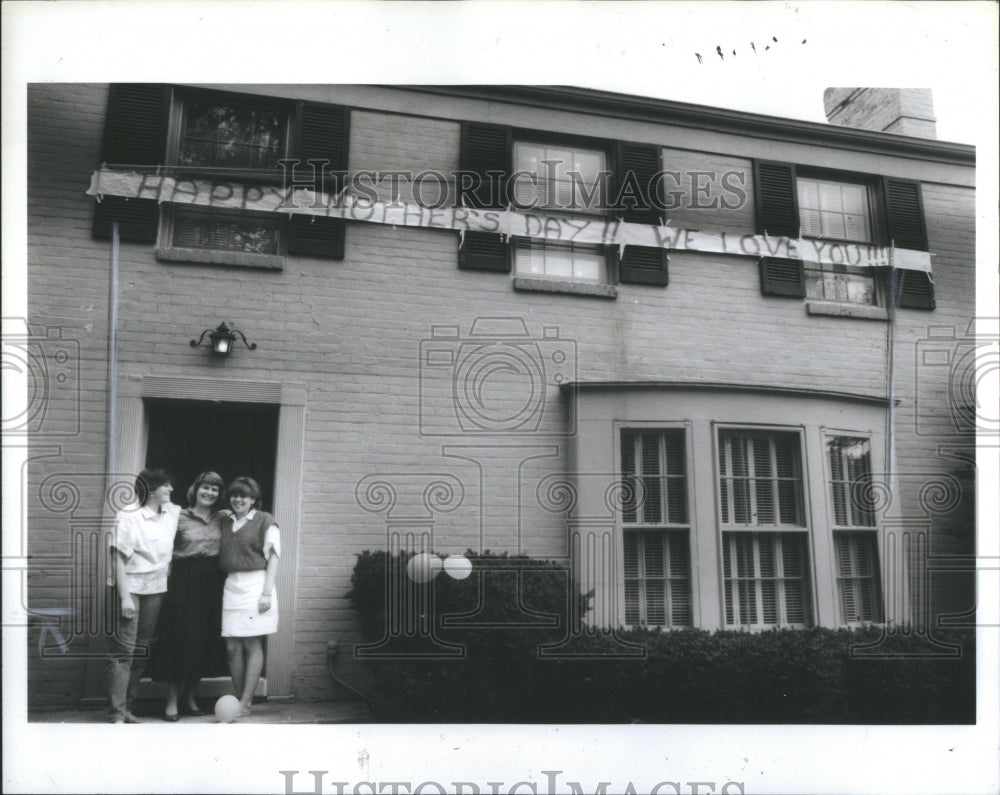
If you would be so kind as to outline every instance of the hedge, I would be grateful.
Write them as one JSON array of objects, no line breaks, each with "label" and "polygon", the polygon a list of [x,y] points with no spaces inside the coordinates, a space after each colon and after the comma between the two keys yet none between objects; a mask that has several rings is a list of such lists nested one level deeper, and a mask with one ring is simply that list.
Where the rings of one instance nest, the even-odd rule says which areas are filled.
[{"label": "hedge", "polygon": [[[819,628],[762,632],[640,629],[594,630],[578,621],[591,600],[580,593],[566,569],[554,562],[504,554],[469,554],[474,570],[466,580],[439,574],[430,584],[416,584],[406,575],[408,556],[366,551],[357,557],[350,595],[366,642],[355,647],[355,657],[370,667],[377,684],[370,696],[379,720],[396,722],[517,723],[732,723],[953,724],[975,722],[975,638],[972,630],[935,631],[933,640],[917,634],[885,633],[877,627],[854,631]],[[957,647],[960,656],[944,656],[943,642]]]}]

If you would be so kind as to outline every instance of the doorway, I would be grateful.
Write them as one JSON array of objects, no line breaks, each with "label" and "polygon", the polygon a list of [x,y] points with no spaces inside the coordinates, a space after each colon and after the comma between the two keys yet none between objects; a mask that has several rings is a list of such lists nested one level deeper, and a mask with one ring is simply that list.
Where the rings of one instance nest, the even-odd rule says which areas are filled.
[{"label": "doorway", "polygon": [[[214,401],[146,399],[148,430],[145,466],[164,468],[174,476],[172,502],[187,507],[187,491],[197,476],[204,471],[216,471],[227,484],[239,476],[249,476],[260,484],[262,509],[273,513],[279,411],[280,405]],[[223,668],[209,675],[199,689],[199,695],[214,696],[231,692],[228,671]],[[165,696],[164,688],[144,679],[142,697],[156,698]],[[267,662],[257,689],[260,696],[267,692]]]},{"label": "doorway", "polygon": [[197,475],[208,470],[218,472],[227,483],[238,476],[251,476],[261,485],[263,510],[273,512],[275,464],[277,446],[279,406],[272,404],[239,403],[204,401],[147,399],[148,437],[145,466],[166,468],[175,477],[173,502],[186,507],[186,491]]}]

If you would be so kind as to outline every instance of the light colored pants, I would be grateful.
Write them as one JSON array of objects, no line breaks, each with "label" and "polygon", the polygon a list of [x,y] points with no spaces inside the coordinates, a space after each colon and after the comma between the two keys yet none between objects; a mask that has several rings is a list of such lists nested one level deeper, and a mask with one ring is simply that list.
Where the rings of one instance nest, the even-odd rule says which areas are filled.
[{"label": "light colored pants", "polygon": [[133,595],[137,613],[131,620],[121,617],[121,600],[116,588],[108,588],[109,610],[115,617],[114,630],[108,640],[109,656],[107,666],[107,685],[110,703],[109,718],[115,720],[124,718],[126,713],[131,713],[134,700],[137,694],[142,676],[150,656],[151,646],[161,605],[165,594]]}]

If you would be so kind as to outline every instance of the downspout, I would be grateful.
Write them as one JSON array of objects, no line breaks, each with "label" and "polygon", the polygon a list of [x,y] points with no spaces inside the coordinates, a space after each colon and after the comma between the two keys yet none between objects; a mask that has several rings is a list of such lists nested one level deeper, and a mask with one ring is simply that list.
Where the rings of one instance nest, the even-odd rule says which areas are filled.
[{"label": "downspout", "polygon": [[[894,266],[894,242],[890,242],[886,302],[887,318],[886,343],[887,355],[886,390],[888,403],[884,451],[887,482],[891,503],[898,507],[895,452],[895,331],[896,315],[901,294],[903,273]],[[886,621],[905,622],[909,619],[909,584],[907,580],[909,567],[905,558],[907,547],[898,536],[900,527],[895,527],[892,548],[890,550],[883,523],[883,551],[888,563],[895,571],[885,573],[893,575],[892,592],[886,593],[895,614],[885,616]]]},{"label": "downspout", "polygon": [[116,448],[117,371],[117,333],[118,311],[118,272],[119,250],[119,221],[112,221],[112,232],[111,265],[109,280],[108,355],[108,386],[106,471],[109,479],[117,472]]},{"label": "downspout", "polygon": [[[107,435],[105,480],[106,495],[112,486],[117,467],[116,445],[117,399],[117,339],[118,303],[119,221],[113,221],[111,229],[111,257],[108,292],[108,362]],[[110,619],[105,597],[103,581],[114,569],[108,539],[101,529],[101,549],[96,552],[94,577],[98,580],[94,587],[98,595],[96,602],[98,614],[90,618],[93,630],[88,647],[90,652],[85,675],[82,703],[87,704],[101,702],[106,698],[103,683],[103,658],[106,653],[103,638]],[[103,558],[105,564],[103,572],[99,563]],[[110,509],[105,498],[104,512]]]}]

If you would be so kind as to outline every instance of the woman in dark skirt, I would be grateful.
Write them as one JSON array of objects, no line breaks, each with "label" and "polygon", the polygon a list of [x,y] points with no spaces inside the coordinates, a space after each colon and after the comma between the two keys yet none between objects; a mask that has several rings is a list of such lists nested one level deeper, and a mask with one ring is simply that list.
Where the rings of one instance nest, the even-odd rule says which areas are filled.
[{"label": "woman in dark skirt", "polygon": [[222,515],[217,510],[224,486],[222,478],[216,472],[204,472],[197,477],[187,493],[188,507],[180,513],[174,547],[166,598],[160,613],[154,657],[151,663],[153,680],[168,682],[168,694],[164,719],[172,722],[178,720],[180,712],[193,715],[203,715],[195,699],[195,691],[201,678],[227,675],[228,670],[225,647],[221,637],[222,591],[225,578],[219,566],[219,557]]}]

